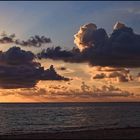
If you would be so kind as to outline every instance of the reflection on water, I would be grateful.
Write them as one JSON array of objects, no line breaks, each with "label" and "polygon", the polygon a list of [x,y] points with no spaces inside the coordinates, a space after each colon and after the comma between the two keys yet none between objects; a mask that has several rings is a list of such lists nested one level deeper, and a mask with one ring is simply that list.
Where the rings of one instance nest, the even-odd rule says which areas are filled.
[{"label": "reflection on water", "polygon": [[36,103],[38,104],[0,104],[0,111],[1,109],[0,118],[0,134],[25,133],[36,132],[45,132],[68,131],[72,131],[96,129],[102,128],[123,127],[131,126],[138,127],[140,126],[140,111],[139,113],[140,107],[140,103],[52,103],[40,104]]}]

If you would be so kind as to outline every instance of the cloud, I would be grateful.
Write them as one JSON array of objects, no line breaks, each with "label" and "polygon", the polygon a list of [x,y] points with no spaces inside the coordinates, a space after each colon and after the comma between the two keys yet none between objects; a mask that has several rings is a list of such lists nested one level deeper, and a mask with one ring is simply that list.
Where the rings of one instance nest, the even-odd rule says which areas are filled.
[{"label": "cloud", "polygon": [[117,97],[129,97],[134,96],[134,94],[130,92],[122,90],[119,88],[115,87],[112,85],[105,85],[98,87],[94,86],[90,86],[88,85],[84,82],[82,82],[82,85],[81,83],[79,90],[78,88],[76,89],[72,89],[65,86],[61,87],[61,85],[55,85],[51,86],[51,90],[47,91],[49,92],[49,97],[64,98],[91,98],[89,99],[94,98],[100,98]]},{"label": "cloud", "polygon": [[8,36],[8,35],[4,33],[0,36],[2,36],[0,39],[0,43],[3,44],[10,43],[14,43],[15,34],[12,34]]},{"label": "cloud", "polygon": [[99,73],[101,74],[95,74],[97,75],[93,76],[93,79],[102,79],[106,78],[106,75],[103,73]]},{"label": "cloud", "polygon": [[83,81],[80,87],[80,89],[72,89],[64,88],[66,87],[60,88],[60,87],[55,85],[54,88],[54,89],[58,89],[54,91],[49,91],[49,96],[54,97],[67,98],[65,97],[72,98],[95,98],[112,97],[127,97],[134,96],[134,94],[130,92],[122,90],[119,88],[117,88],[112,85],[107,85],[109,86],[104,85],[98,88],[99,87],[94,86],[92,87],[88,85],[84,82]]},{"label": "cloud", "polygon": [[[80,28],[79,32],[75,35],[74,34],[75,39],[74,42],[81,51],[82,51],[89,48],[95,47],[96,45],[100,45],[104,44],[104,43],[108,38],[108,36],[105,30],[101,28],[97,29],[97,26],[95,24],[91,23],[90,23],[88,24],[87,24],[81,27]],[[82,44],[82,48],[81,46]]]},{"label": "cloud", "polygon": [[136,80],[140,82],[140,73],[138,73],[136,77],[138,79]]},{"label": "cloud", "polygon": [[51,39],[44,36],[35,35],[35,36],[30,37],[29,39],[25,41],[23,40],[24,41],[17,40],[16,39],[15,44],[23,46],[30,46],[28,47],[32,46],[36,47],[40,47],[44,44],[49,43],[51,43]]},{"label": "cloud", "polygon": [[94,36],[94,32],[97,30],[97,26],[95,24],[91,23],[84,25],[81,27],[80,28],[80,29],[77,34],[74,35],[75,39],[74,42],[78,47],[81,51],[87,47],[92,46],[94,44],[94,40],[93,40],[92,36]]},{"label": "cloud", "polygon": [[[140,35],[134,33],[132,28],[128,27],[124,24],[119,22],[117,22],[114,27],[114,29],[111,35],[109,37],[107,34],[105,30],[106,29],[99,28],[94,24],[92,23],[82,26],[76,35],[74,35],[75,39],[74,41],[78,48],[77,49],[73,48],[73,49],[69,51],[63,50],[63,52],[60,47],[58,52],[54,50],[56,49],[51,49],[51,51],[45,50],[38,54],[40,58],[49,58],[59,60],[63,60],[67,62],[73,62],[78,63],[83,62],[87,62],[92,66],[102,66],[123,67],[139,67],[140,65],[139,61],[140,57]],[[63,53],[65,54],[61,55],[62,51]]]},{"label": "cloud", "polygon": [[127,81],[131,80],[129,76],[123,73],[117,72],[113,72],[109,74],[108,77],[109,78],[117,78],[117,81],[120,82],[129,82]]},{"label": "cloud", "polygon": [[19,95],[30,98],[30,97],[33,98],[37,97],[39,99],[37,100],[44,99],[71,99],[77,99],[98,98],[108,98],[123,97],[127,98],[128,97],[133,97],[134,95],[134,94],[128,91],[122,90],[119,88],[115,87],[112,85],[105,85],[98,87],[94,86],[90,86],[88,85],[84,82],[82,82],[79,89],[73,89],[66,87],[68,86],[56,85],[52,85],[47,88],[40,88],[36,87],[28,89],[29,88],[21,89],[23,90],[19,89],[15,92],[11,90],[10,90],[3,92],[0,91],[0,95],[4,96],[13,95]]},{"label": "cloud", "polygon": [[67,70],[67,68],[63,66],[59,67],[58,69],[63,71]]},{"label": "cloud", "polygon": [[83,59],[85,58],[91,65],[108,66],[125,66],[130,67],[135,66],[139,66],[139,62],[140,49],[139,44],[140,46],[140,35],[135,34],[132,29],[132,28],[127,27],[123,24],[119,23],[117,23],[114,28],[113,32],[109,38],[107,38],[105,34],[103,32],[99,32],[99,36],[96,32],[100,29],[95,30],[95,36],[91,36],[93,37],[92,40],[94,40],[94,45],[90,46],[90,45],[83,50],[82,51],[82,55]]},{"label": "cloud", "polygon": [[36,79],[32,79],[31,76],[28,80],[26,76],[24,80],[24,78],[21,79],[17,77],[19,76],[13,76],[15,75],[11,76],[7,77],[9,76],[3,76],[0,80],[0,88],[5,89],[10,89],[25,88],[30,88],[35,87],[38,82],[38,80]]},{"label": "cloud", "polygon": [[42,88],[32,87],[34,88],[25,88],[21,90],[22,89],[18,89],[18,91],[16,88],[16,92],[14,89],[3,92],[0,91],[0,95],[4,96],[13,95],[21,95],[27,97],[38,97],[45,96],[47,92],[46,89]]},{"label": "cloud", "polygon": [[125,68],[111,67],[107,67],[95,66],[97,67],[93,67],[98,71],[107,72],[120,71],[125,71],[129,73],[129,69]]},{"label": "cloud", "polygon": [[23,96],[27,96],[25,97],[30,96],[37,96],[37,97],[46,95],[46,91],[47,93],[46,89],[42,88],[33,88],[29,89],[25,88],[27,89],[22,89],[22,93],[21,91],[17,93]]},{"label": "cloud", "polygon": [[93,76],[93,79],[106,79],[108,82],[111,78],[111,82],[114,78],[114,81],[119,82],[128,82],[133,80],[133,78],[131,74],[130,76],[130,71],[128,69],[124,68],[110,68],[106,67],[108,68],[104,67],[106,68],[101,68],[97,67],[98,71],[98,72],[102,71],[100,72],[102,73],[98,73]]},{"label": "cloud", "polygon": [[37,54],[38,58],[51,58],[55,60],[60,59],[66,59],[74,56],[72,52],[71,51],[61,50],[63,49],[59,46],[54,47],[45,49],[47,50],[43,49],[42,52]]},{"label": "cloud", "polygon": [[127,91],[124,91],[119,88],[117,88],[111,85],[107,86],[105,85],[100,88],[97,88],[95,91],[96,94],[93,96],[102,97],[116,97],[116,96],[120,97],[124,97],[133,96],[134,94]]},{"label": "cloud", "polygon": [[0,44],[6,44],[11,43],[22,46],[26,46],[31,47],[32,46],[36,47],[40,47],[44,44],[51,43],[51,39],[44,36],[34,35],[36,36],[31,36],[29,39],[25,40],[16,39],[16,35],[14,34],[8,35],[5,33],[4,32],[1,36],[0,40]]},{"label": "cloud", "polygon": [[29,64],[33,63],[33,58],[34,60],[35,56],[32,52],[28,51],[21,50],[19,47],[13,47],[9,49],[5,52],[1,52],[0,56],[0,60],[8,64],[15,65],[22,64],[24,64],[31,63]]},{"label": "cloud", "polygon": [[55,70],[54,66],[52,65],[47,69],[45,71],[44,67],[41,67],[41,63],[37,62],[34,60],[35,56],[32,52],[28,51],[21,50],[19,47],[12,47],[5,52],[1,52],[0,55],[0,87],[5,88],[21,88],[30,87],[34,87],[39,80],[64,80],[68,81],[69,79],[70,78],[66,78],[58,74]]}]

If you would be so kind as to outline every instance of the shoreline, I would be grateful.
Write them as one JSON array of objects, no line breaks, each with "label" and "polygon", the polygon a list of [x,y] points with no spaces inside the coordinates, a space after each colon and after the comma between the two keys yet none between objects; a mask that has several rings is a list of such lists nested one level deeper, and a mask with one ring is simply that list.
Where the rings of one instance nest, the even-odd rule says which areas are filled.
[{"label": "shoreline", "polygon": [[0,139],[140,139],[140,127],[130,127],[126,128],[118,128],[104,129],[92,130],[78,131],[64,132],[46,133],[31,133],[27,134],[3,135],[0,136]]}]

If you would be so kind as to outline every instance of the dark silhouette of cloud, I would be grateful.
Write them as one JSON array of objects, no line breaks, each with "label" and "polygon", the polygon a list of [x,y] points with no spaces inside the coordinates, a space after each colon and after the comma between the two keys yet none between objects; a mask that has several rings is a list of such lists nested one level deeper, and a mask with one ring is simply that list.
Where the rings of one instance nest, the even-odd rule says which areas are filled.
[{"label": "dark silhouette of cloud", "polygon": [[[76,62],[74,63],[87,62],[93,66],[102,66],[123,67],[139,67],[140,65],[139,61],[140,57],[140,35],[134,33],[132,28],[128,27],[123,24],[118,22],[116,24],[112,33],[109,37],[104,29],[100,28],[99,28],[94,24],[90,23],[81,27],[80,28],[79,32],[75,35],[75,39],[74,42],[78,47],[76,50],[75,48],[69,51],[64,50],[62,51],[59,47],[59,52],[55,51],[55,49],[51,49],[51,56],[48,50],[44,50],[40,53],[38,54],[39,58],[49,58],[59,60],[63,60],[67,62]],[[61,54],[63,51],[63,55]]]},{"label": "dark silhouette of cloud", "polygon": [[32,52],[28,51],[21,50],[19,47],[11,47],[13,48],[9,48],[6,52],[1,52],[0,55],[0,60],[8,64],[15,65],[22,64],[24,64],[31,63],[29,64],[33,63],[33,58],[34,60],[35,56]]},{"label": "dark silhouette of cloud", "polygon": [[38,80],[36,79],[30,79],[32,78],[28,79],[27,78],[25,79],[20,79],[16,77],[8,77],[8,79],[6,75],[5,78],[3,76],[0,80],[0,88],[5,89],[10,89],[25,88],[29,88],[27,89],[35,87],[38,82]]},{"label": "dark silhouette of cloud", "polygon": [[16,39],[16,35],[15,34],[7,35],[5,32],[3,35],[2,33],[0,40],[0,44],[14,43],[14,44],[18,45],[31,47],[32,46],[36,47],[40,47],[44,44],[51,43],[51,39],[44,36],[34,35],[36,36],[31,36],[29,39],[25,40]]},{"label": "dark silhouette of cloud", "polygon": [[35,36],[30,37],[29,39],[25,41],[23,40],[24,41],[17,40],[16,39],[15,44],[23,46],[29,46],[40,47],[44,44],[49,43],[51,43],[51,39],[44,36],[35,35]]},{"label": "dark silhouette of cloud", "polygon": [[0,42],[2,44],[10,43],[14,43],[15,34],[8,35],[4,33],[4,34],[1,35]]},{"label": "dark silhouette of cloud", "polygon": [[50,58],[55,60],[60,59],[62,59],[67,60],[65,59],[70,58],[74,56],[73,52],[65,50],[61,50],[63,49],[59,46],[55,46],[57,47],[53,47],[45,49],[44,49],[39,53],[37,54],[38,58]]},{"label": "dark silhouette of cloud", "polygon": [[45,70],[44,67],[41,67],[41,64],[37,62],[34,61],[35,56],[32,52],[28,51],[21,50],[19,47],[13,47],[11,48],[5,52],[1,52],[0,55],[0,86],[4,88],[14,88],[19,87],[23,88],[27,87],[31,87],[35,86],[38,81],[41,80],[69,80],[69,78],[66,78],[58,74],[57,73],[54,68],[53,65],[49,66],[51,67]]},{"label": "dark silhouette of cloud", "polygon": [[37,58],[41,59],[44,58],[49,58],[55,60],[62,60],[66,62],[70,62],[75,63],[83,62],[86,60],[83,60],[82,56],[79,49],[74,47],[73,48],[73,49],[69,51],[70,50],[64,50],[59,46],[55,46],[57,47],[46,48],[48,49],[43,49],[42,51],[37,54]]}]

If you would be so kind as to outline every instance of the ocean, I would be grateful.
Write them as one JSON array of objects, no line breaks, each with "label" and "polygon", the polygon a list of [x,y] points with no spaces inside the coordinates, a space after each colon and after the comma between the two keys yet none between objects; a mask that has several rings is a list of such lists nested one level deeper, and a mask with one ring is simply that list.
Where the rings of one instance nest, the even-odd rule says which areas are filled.
[{"label": "ocean", "polygon": [[109,128],[117,128],[136,127],[140,127],[140,103],[13,103],[15,104],[9,103],[1,103],[0,106],[0,135],[15,134],[39,133],[52,132],[68,132],[72,131],[91,130]]}]

